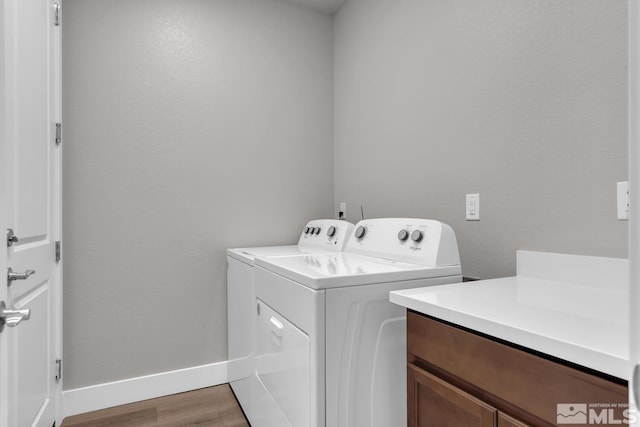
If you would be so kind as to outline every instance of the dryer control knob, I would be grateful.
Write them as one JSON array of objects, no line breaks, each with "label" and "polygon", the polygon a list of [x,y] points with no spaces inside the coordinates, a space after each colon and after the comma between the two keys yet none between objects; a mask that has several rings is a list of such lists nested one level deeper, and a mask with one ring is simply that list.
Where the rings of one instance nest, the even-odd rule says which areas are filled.
[{"label": "dryer control knob", "polygon": [[335,226],[331,226],[327,231],[327,235],[330,237],[336,236],[335,235],[337,230]]},{"label": "dryer control knob", "polygon": [[363,238],[366,233],[366,228],[363,226],[358,226],[358,227],[355,231],[355,237],[359,239]]},{"label": "dryer control knob", "polygon": [[304,233],[307,234],[309,234],[310,230],[310,227],[305,227],[304,229]]},{"label": "dryer control knob", "polygon": [[397,236],[399,240],[404,241],[405,241],[409,238],[409,234],[407,230],[403,229],[399,231]]},{"label": "dryer control knob", "polygon": [[414,230],[411,234],[411,240],[413,240],[415,242],[419,242],[423,239],[423,235],[422,231],[416,230]]},{"label": "dryer control knob", "polygon": [[315,234],[318,235],[319,235],[321,231],[321,227],[316,227],[315,230]]}]

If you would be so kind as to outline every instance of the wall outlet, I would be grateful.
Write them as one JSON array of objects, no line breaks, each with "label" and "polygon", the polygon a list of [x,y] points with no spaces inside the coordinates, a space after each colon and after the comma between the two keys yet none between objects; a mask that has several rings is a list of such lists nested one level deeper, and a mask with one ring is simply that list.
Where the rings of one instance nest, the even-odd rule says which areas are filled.
[{"label": "wall outlet", "polygon": [[473,194],[466,194],[466,220],[471,221],[480,221],[480,202],[479,193]]},{"label": "wall outlet", "polygon": [[618,220],[629,220],[629,193],[628,180],[623,182],[617,182],[617,216]]},{"label": "wall outlet", "polygon": [[339,205],[339,219],[345,219],[346,217],[346,202],[341,202]]}]

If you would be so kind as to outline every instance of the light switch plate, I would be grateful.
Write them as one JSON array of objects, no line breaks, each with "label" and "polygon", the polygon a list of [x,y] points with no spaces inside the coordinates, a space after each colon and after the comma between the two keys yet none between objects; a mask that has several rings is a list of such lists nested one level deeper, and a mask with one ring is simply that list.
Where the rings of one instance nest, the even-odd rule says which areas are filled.
[{"label": "light switch plate", "polygon": [[471,221],[480,221],[480,201],[478,192],[473,194],[466,194],[466,220]]},{"label": "light switch plate", "polygon": [[620,220],[629,220],[629,195],[628,180],[623,182],[617,182],[617,218]]}]

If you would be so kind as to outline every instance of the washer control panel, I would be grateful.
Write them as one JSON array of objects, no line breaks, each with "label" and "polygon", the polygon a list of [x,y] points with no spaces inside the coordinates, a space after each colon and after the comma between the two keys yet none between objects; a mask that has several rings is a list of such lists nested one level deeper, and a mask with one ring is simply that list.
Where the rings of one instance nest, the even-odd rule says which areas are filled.
[{"label": "washer control panel", "polygon": [[320,248],[339,252],[343,251],[347,241],[353,231],[354,225],[344,220],[313,220],[306,224],[301,233],[298,245],[308,247]]},{"label": "washer control panel", "polygon": [[355,226],[353,233],[344,251],[392,260],[430,266],[460,265],[460,260],[455,233],[450,226],[439,221],[424,219],[390,218],[382,218],[359,221]]}]

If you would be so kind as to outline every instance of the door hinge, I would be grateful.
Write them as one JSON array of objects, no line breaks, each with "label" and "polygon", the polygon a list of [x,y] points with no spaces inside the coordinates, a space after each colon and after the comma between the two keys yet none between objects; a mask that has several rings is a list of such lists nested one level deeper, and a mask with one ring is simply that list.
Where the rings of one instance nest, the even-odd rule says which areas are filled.
[{"label": "door hinge", "polygon": [[55,126],[56,127],[55,134],[55,143],[56,145],[60,145],[62,141],[61,139],[62,135],[61,132],[62,124],[60,123],[56,123]]},{"label": "door hinge", "polygon": [[59,26],[61,22],[61,7],[60,3],[55,3],[54,6],[54,22],[55,26]]},{"label": "door hinge", "polygon": [[7,247],[11,247],[13,244],[18,242],[19,240],[17,236],[14,233],[13,229],[9,228],[7,228]]},{"label": "door hinge", "polygon": [[60,381],[62,378],[62,361],[61,359],[57,359],[55,360],[56,366],[56,372],[55,379],[56,381]]},{"label": "door hinge", "polygon": [[60,262],[61,258],[61,243],[60,241],[56,241],[55,244],[55,261],[56,263]]}]

